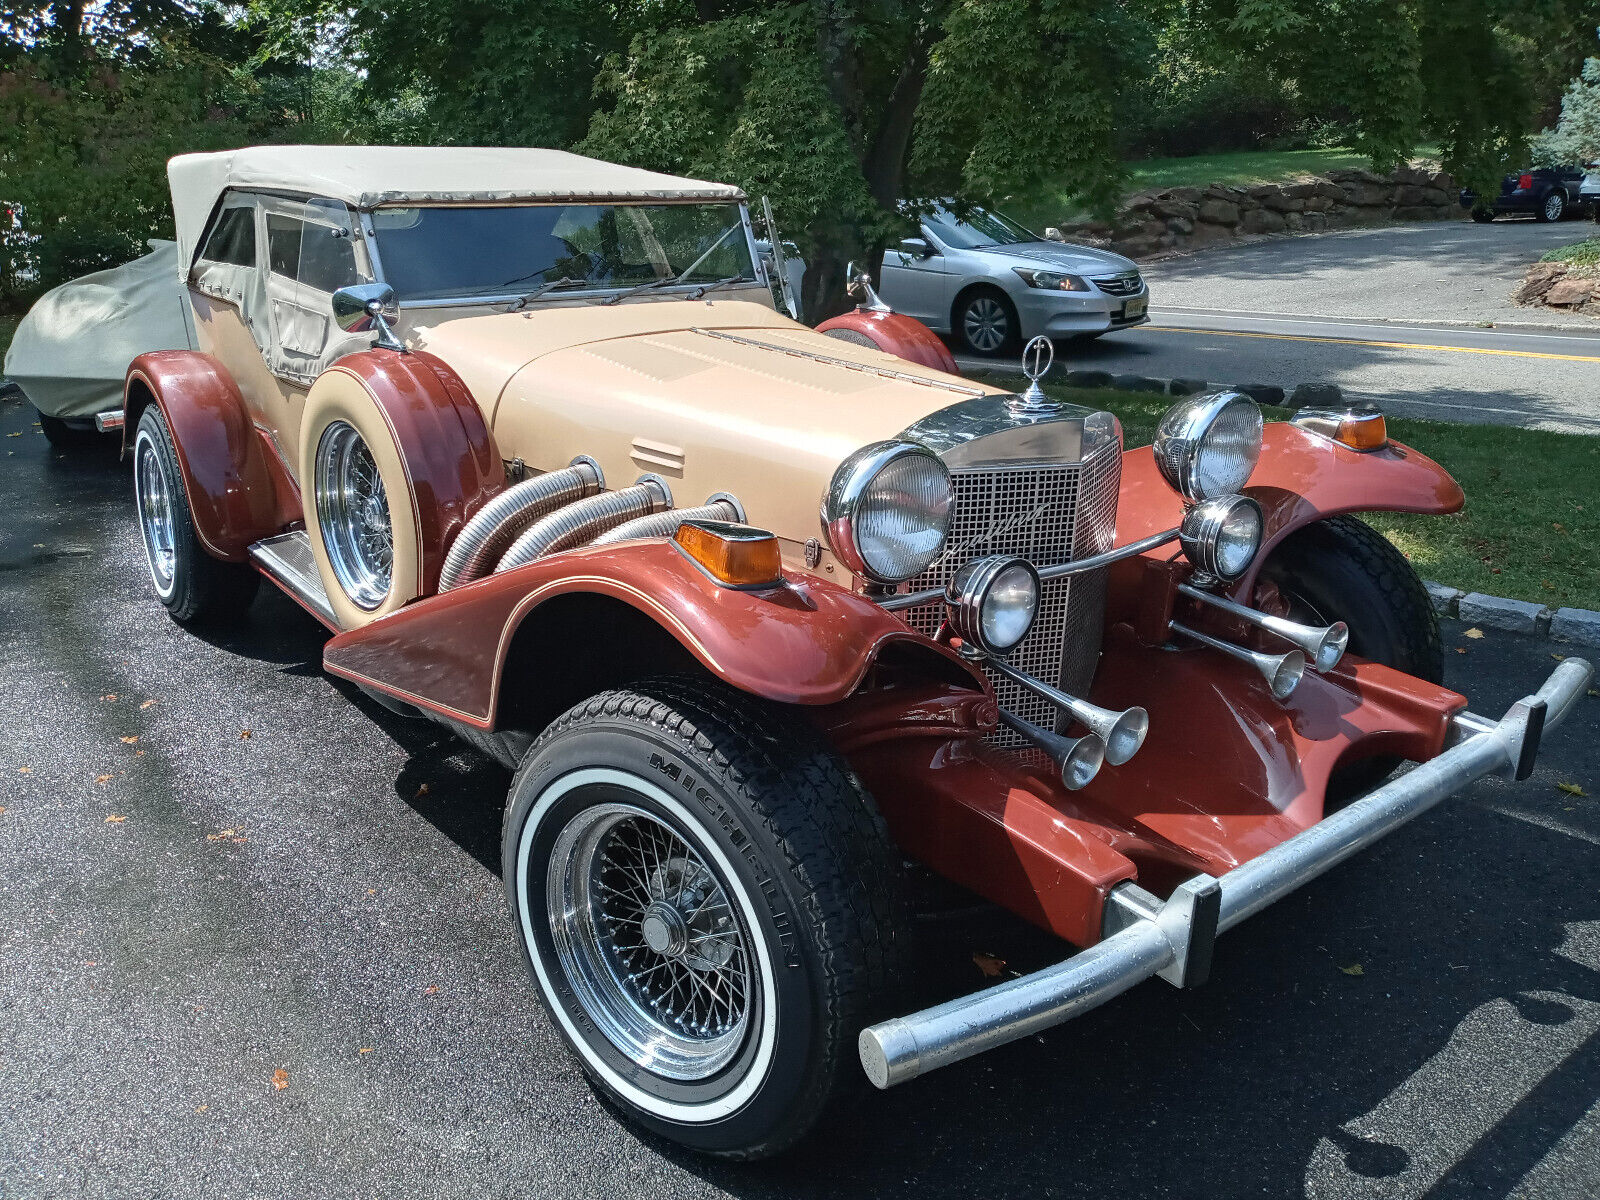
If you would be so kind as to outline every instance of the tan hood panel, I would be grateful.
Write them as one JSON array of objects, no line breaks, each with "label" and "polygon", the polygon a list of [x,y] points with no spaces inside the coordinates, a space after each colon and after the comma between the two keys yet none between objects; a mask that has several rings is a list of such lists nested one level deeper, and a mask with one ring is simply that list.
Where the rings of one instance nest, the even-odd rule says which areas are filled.
[{"label": "tan hood panel", "polygon": [[[489,414],[501,453],[541,472],[563,466],[578,453],[598,460],[612,489],[626,485],[647,470],[668,478],[680,506],[699,504],[716,491],[732,492],[746,505],[750,519],[795,544],[819,535],[818,503],[840,460],[864,444],[892,437],[924,416],[966,398],[961,392],[875,374],[785,351],[799,350],[938,381],[955,380],[888,355],[816,333],[757,304],[723,301],[574,307],[467,319],[438,326],[422,343],[457,368]],[[697,329],[722,329],[771,347],[710,336]]]}]

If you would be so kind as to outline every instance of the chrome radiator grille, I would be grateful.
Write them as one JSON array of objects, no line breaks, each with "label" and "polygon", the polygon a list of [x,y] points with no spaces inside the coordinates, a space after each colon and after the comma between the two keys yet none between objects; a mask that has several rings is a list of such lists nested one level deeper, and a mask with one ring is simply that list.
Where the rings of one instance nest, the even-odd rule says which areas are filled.
[{"label": "chrome radiator grille", "polygon": [[[1113,544],[1122,450],[1115,438],[1096,447],[1081,464],[1029,464],[956,469],[951,472],[957,497],[947,552],[910,585],[912,591],[945,586],[957,570],[972,559],[995,554],[1020,554],[1041,568],[1107,551]],[[1038,619],[1029,635],[1007,660],[1020,670],[1082,696],[1087,692],[1100,653],[1105,593],[1104,570],[1044,583]],[[990,671],[999,703],[1008,711],[1048,730],[1057,727],[1054,706]],[[915,628],[931,637],[942,623],[943,605],[934,603],[905,611],[904,618]],[[1004,729],[992,740],[1000,746],[1024,746],[1022,738]]]},{"label": "chrome radiator grille", "polygon": [[1095,278],[1092,280],[1101,291],[1114,296],[1127,296],[1136,294],[1142,286],[1142,281],[1138,272],[1130,272],[1121,275]]}]

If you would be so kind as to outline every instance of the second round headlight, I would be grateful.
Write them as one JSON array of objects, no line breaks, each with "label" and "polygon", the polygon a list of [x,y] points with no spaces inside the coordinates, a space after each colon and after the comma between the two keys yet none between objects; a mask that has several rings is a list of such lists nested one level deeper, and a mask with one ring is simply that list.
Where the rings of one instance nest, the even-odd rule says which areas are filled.
[{"label": "second round headlight", "polygon": [[1152,448],[1156,463],[1168,483],[1192,504],[1239,492],[1247,483],[1260,456],[1264,427],[1259,406],[1250,396],[1237,392],[1219,392],[1187,399],[1173,406],[1162,419]]},{"label": "second round headlight", "polygon": [[1260,545],[1264,526],[1262,511],[1258,503],[1249,497],[1237,495],[1217,498],[1196,506],[1187,512],[1180,528],[1180,545],[1185,555],[1200,574],[1226,582],[1239,578],[1253,562]]},{"label": "second round headlight", "polygon": [[1004,655],[1026,638],[1037,616],[1041,586],[1037,570],[1025,559],[1007,556],[991,556],[969,562],[958,571],[946,587],[947,612],[952,632],[967,646],[987,654]]},{"label": "second round headlight", "polygon": [[899,584],[926,570],[944,550],[955,495],[947,468],[932,451],[910,442],[881,442],[862,448],[841,464],[824,499],[821,517],[830,547],[848,569],[881,584]]}]

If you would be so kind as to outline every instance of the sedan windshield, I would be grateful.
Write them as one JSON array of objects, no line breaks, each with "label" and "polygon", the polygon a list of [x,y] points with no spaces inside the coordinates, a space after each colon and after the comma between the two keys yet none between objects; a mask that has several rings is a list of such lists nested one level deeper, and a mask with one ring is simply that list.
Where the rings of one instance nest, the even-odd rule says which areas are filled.
[{"label": "sedan windshield", "polygon": [[935,210],[922,219],[941,242],[955,249],[972,249],[993,246],[1042,241],[1038,235],[997,212],[973,207],[964,218],[959,218],[948,209]]},{"label": "sedan windshield", "polygon": [[576,290],[625,288],[682,277],[685,285],[755,275],[739,207],[727,204],[583,205],[380,208],[373,213],[374,232],[384,277],[401,301],[523,297],[545,285],[569,280],[543,294],[555,298]]}]

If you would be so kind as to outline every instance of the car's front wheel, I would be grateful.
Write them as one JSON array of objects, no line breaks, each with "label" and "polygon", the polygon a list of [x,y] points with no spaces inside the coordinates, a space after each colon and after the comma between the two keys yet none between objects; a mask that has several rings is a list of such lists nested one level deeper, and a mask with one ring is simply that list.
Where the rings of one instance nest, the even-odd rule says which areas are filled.
[{"label": "car's front wheel", "polygon": [[1015,308],[1005,294],[997,289],[982,289],[970,293],[958,302],[954,325],[961,342],[970,352],[986,356],[999,355],[1013,350],[1019,342],[1020,325]]},{"label": "car's front wheel", "polygon": [[133,447],[135,495],[141,536],[154,592],[173,618],[183,624],[242,613],[254,597],[260,581],[258,573],[246,564],[228,563],[212,557],[200,544],[180,471],[172,435],[160,408],[152,404],[143,411],[138,423]]},{"label": "car's front wheel", "polygon": [[568,1046],[603,1096],[644,1127],[701,1151],[742,1159],[769,1156],[803,1136],[841,1093],[860,1084],[854,1039],[888,984],[899,931],[894,883],[898,861],[871,800],[810,726],[712,681],[670,677],[596,695],[557,720],[530,749],[513,783],[503,834],[503,874],[515,922],[542,1000]]},{"label": "car's front wheel", "polygon": [[1565,213],[1567,205],[1566,195],[1559,188],[1551,191],[1541,204],[1537,214],[1539,220],[1543,222],[1555,222],[1561,220]]},{"label": "car's front wheel", "polygon": [[1489,223],[1493,222],[1495,218],[1495,214],[1493,210],[1484,208],[1473,208],[1471,211],[1471,219],[1477,223]]}]

